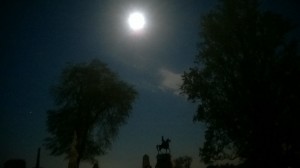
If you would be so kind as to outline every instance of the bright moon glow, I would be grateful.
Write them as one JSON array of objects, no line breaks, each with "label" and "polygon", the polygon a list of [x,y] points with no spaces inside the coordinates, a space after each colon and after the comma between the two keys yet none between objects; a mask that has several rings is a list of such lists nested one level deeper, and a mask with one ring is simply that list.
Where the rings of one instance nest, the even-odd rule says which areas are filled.
[{"label": "bright moon glow", "polygon": [[145,24],[145,19],[143,15],[144,14],[142,14],[138,12],[134,12],[136,13],[132,13],[129,15],[128,22],[129,25],[132,30],[137,31],[143,29]]}]

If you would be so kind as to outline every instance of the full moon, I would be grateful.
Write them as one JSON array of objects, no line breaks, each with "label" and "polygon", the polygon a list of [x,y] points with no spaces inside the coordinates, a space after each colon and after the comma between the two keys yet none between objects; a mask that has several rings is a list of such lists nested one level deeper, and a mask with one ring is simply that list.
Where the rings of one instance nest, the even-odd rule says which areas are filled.
[{"label": "full moon", "polygon": [[132,13],[129,15],[128,22],[129,25],[132,30],[137,31],[143,29],[145,25],[145,19],[142,13],[138,12],[133,12],[135,13]]}]

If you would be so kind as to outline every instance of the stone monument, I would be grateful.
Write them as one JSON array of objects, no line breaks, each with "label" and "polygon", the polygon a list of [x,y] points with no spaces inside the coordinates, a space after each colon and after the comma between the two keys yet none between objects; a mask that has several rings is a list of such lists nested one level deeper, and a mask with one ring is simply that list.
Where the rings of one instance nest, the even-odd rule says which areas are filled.
[{"label": "stone monument", "polygon": [[38,148],[37,155],[36,166],[33,168],[40,168],[40,156],[41,148]]},{"label": "stone monument", "polygon": [[9,160],[4,163],[4,168],[26,168],[26,164],[25,160],[21,159],[11,159],[13,160]]},{"label": "stone monument", "polygon": [[142,168],[152,168],[150,164],[149,157],[146,153],[143,157],[143,159]]},{"label": "stone monument", "polygon": [[[172,167],[171,156],[170,152],[169,143],[172,141],[168,138],[166,141],[162,135],[162,142],[161,144],[156,146],[158,153],[156,157],[157,161],[155,168],[172,168],[173,166]],[[161,152],[162,149],[165,149],[165,152]]]}]

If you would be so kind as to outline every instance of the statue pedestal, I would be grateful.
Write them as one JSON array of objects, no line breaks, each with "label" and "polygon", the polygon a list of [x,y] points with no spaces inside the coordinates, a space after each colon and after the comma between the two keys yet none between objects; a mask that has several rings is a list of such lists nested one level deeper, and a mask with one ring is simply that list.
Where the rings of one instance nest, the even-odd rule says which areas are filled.
[{"label": "statue pedestal", "polygon": [[157,158],[157,162],[155,168],[172,168],[171,155],[168,153],[164,153],[166,154],[158,154],[156,158]]}]

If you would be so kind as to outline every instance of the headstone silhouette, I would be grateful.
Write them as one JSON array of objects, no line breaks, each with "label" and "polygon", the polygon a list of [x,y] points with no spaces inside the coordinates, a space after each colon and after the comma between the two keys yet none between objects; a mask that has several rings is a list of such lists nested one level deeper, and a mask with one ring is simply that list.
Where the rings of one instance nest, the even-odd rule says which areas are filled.
[{"label": "headstone silhouette", "polygon": [[143,161],[142,168],[151,168],[150,161],[149,162],[149,157],[146,153],[143,157]]},{"label": "headstone silhouette", "polygon": [[12,159],[14,160],[9,160],[4,163],[4,168],[26,168],[26,164],[25,160],[19,159]]},{"label": "headstone silhouette", "polygon": [[98,162],[96,161],[93,166],[93,168],[99,168]]}]

